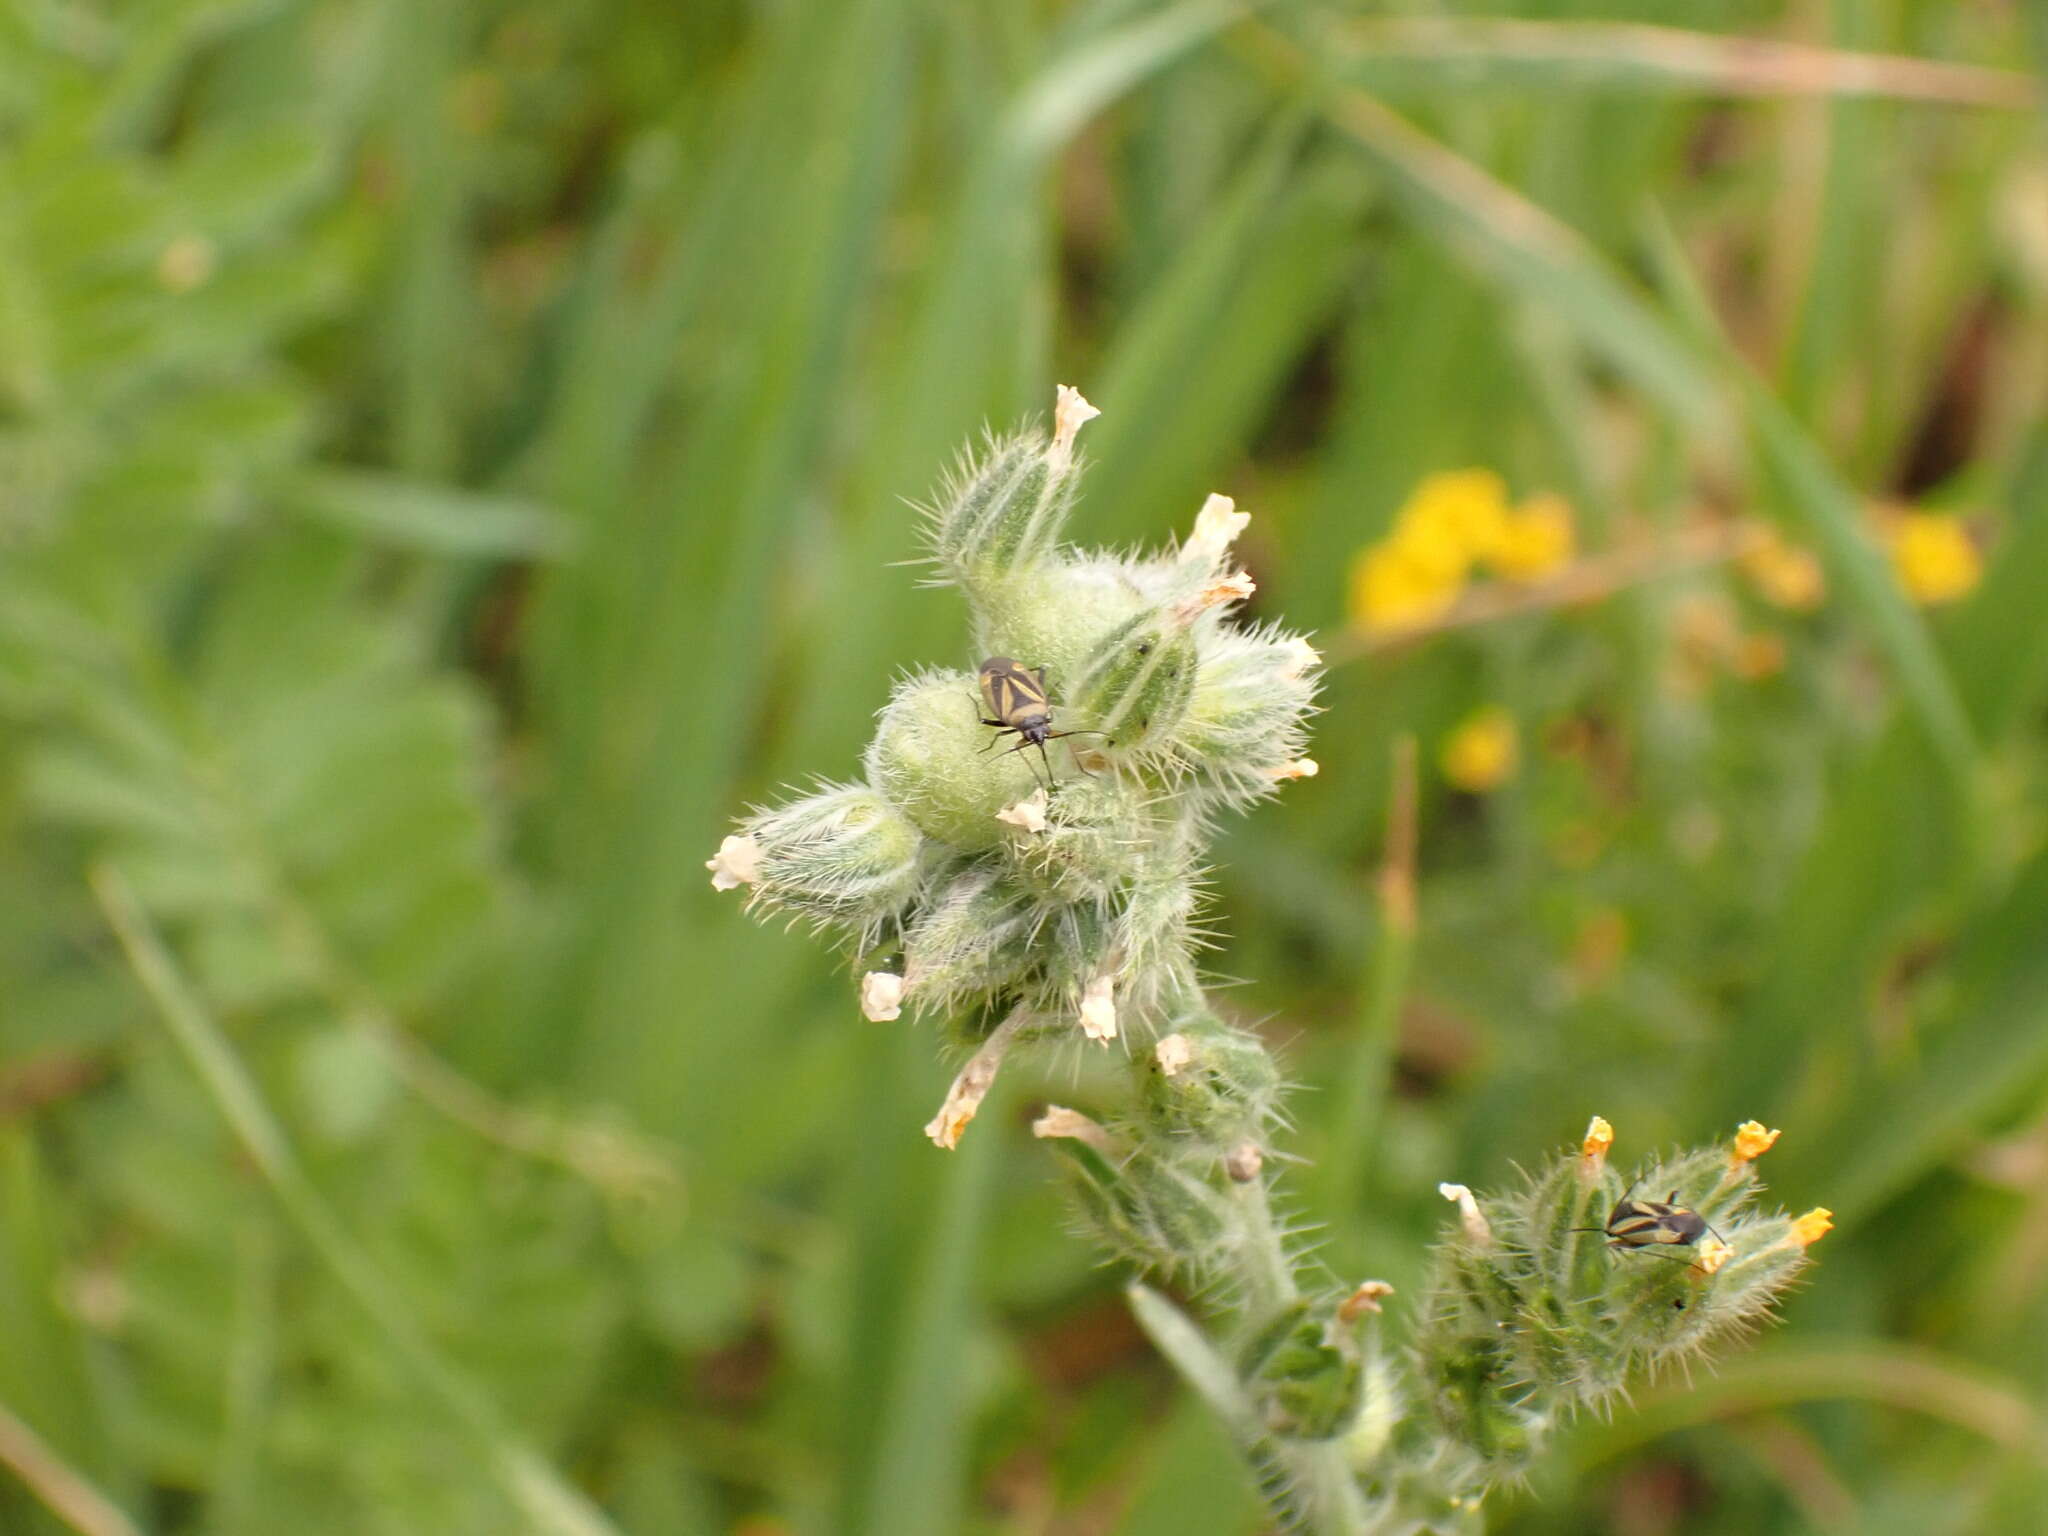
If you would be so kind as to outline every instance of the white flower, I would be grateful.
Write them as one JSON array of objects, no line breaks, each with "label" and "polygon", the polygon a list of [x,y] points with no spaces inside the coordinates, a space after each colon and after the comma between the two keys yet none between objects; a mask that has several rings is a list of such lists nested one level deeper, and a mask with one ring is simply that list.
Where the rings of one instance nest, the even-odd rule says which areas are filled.
[{"label": "white flower", "polygon": [[1193,1045],[1185,1034],[1174,1033],[1160,1039],[1155,1046],[1155,1056],[1162,1072],[1168,1078],[1174,1077],[1194,1060]]},{"label": "white flower", "polygon": [[1056,387],[1055,428],[1054,439],[1045,456],[1055,470],[1063,469],[1071,462],[1074,440],[1081,426],[1102,413],[1073,388],[1063,384]]},{"label": "white flower", "polygon": [[728,835],[723,840],[715,856],[706,862],[706,868],[712,872],[714,890],[723,891],[734,889],[743,884],[754,884],[760,879],[760,846],[749,836]]},{"label": "white flower", "polygon": [[1033,833],[1043,833],[1047,828],[1046,814],[1049,804],[1047,792],[1041,787],[1030,796],[996,813],[997,820]]},{"label": "white flower", "polygon": [[1105,1044],[1116,1037],[1118,1032],[1116,1013],[1113,998],[1113,978],[1105,973],[1090,982],[1084,992],[1079,1011],[1083,1032],[1088,1038]]},{"label": "white flower", "polygon": [[864,1017],[871,1021],[880,1022],[892,1021],[900,1017],[905,984],[903,976],[887,972],[868,972],[863,976],[861,986],[861,1006]]},{"label": "white flower", "polygon": [[1477,1243],[1490,1243],[1492,1236],[1490,1227],[1467,1186],[1447,1182],[1439,1184],[1439,1192],[1445,1199],[1458,1205],[1462,1224],[1467,1237]]},{"label": "white flower", "polygon": [[1217,564],[1223,559],[1232,543],[1250,520],[1250,513],[1237,511],[1231,497],[1211,493],[1197,515],[1193,532],[1178,554],[1183,563]]},{"label": "white flower", "polygon": [[1106,1129],[1089,1117],[1067,1107],[1049,1104],[1031,1126],[1033,1135],[1040,1139],[1070,1139],[1082,1142],[1108,1158],[1121,1158],[1126,1150]]},{"label": "white flower", "polygon": [[1281,643],[1281,648],[1286,654],[1285,676],[1298,679],[1321,662],[1321,655],[1305,638],[1294,636]]}]

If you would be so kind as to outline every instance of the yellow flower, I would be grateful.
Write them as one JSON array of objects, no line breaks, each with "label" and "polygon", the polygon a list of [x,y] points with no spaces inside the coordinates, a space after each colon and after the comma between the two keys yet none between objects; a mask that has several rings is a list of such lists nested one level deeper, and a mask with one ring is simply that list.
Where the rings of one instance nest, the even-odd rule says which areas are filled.
[{"label": "yellow flower", "polygon": [[1575,533],[1571,507],[1563,497],[1548,493],[1530,498],[1505,517],[1489,560],[1499,575],[1511,581],[1536,581],[1555,573],[1569,563],[1575,552]]},{"label": "yellow flower", "polygon": [[1787,541],[1773,529],[1757,547],[1742,558],[1742,569],[1761,596],[1773,605],[1793,611],[1809,611],[1819,606],[1825,596],[1825,581],[1821,565],[1811,551]]},{"label": "yellow flower", "polygon": [[1911,597],[1921,604],[1939,604],[1959,598],[1973,590],[1981,579],[1982,559],[1958,519],[1942,514],[1908,512],[1900,516],[1890,532],[1891,557],[1900,582]]},{"label": "yellow flower", "polygon": [[1742,635],[1730,663],[1737,674],[1748,681],[1762,681],[1774,676],[1783,670],[1786,658],[1785,644],[1779,636],[1763,631]]},{"label": "yellow flower", "polygon": [[1767,1128],[1758,1121],[1751,1120],[1745,1122],[1737,1128],[1731,1152],[1731,1166],[1753,1161],[1769,1150],[1776,1142],[1781,1134],[1779,1130]]},{"label": "yellow flower", "polygon": [[1395,518],[1393,541],[1409,549],[1416,562],[1457,569],[1460,579],[1473,560],[1492,559],[1503,541],[1508,515],[1506,484],[1500,475],[1486,468],[1435,473],[1422,479]]},{"label": "yellow flower", "polygon": [[1793,1220],[1787,1240],[1802,1247],[1809,1247],[1833,1228],[1832,1212],[1825,1207],[1816,1207]]},{"label": "yellow flower", "polygon": [[1445,779],[1455,787],[1473,793],[1484,793],[1498,787],[1514,775],[1518,760],[1518,739],[1514,719],[1500,706],[1487,706],[1471,714],[1447,737],[1439,753],[1439,764]]},{"label": "yellow flower", "polygon": [[1451,571],[1411,558],[1411,553],[1392,541],[1359,551],[1351,567],[1349,612],[1353,625],[1368,632],[1387,632],[1425,624],[1442,616],[1455,602],[1463,584],[1463,568]]},{"label": "yellow flower", "polygon": [[1614,1130],[1610,1123],[1598,1115],[1594,1115],[1591,1119],[1581,1145],[1581,1156],[1596,1169],[1604,1160],[1614,1141]]}]

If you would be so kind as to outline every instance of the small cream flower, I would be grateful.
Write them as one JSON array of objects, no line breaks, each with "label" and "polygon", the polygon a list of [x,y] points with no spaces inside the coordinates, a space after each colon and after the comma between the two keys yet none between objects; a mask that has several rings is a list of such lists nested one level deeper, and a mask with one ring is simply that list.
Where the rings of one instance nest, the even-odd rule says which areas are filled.
[{"label": "small cream flower", "polygon": [[1091,981],[1085,990],[1080,1004],[1079,1013],[1083,1032],[1088,1038],[1105,1044],[1117,1036],[1118,1028],[1113,995],[1113,977],[1105,973]]},{"label": "small cream flower", "polygon": [[1696,1260],[1691,1267],[1704,1276],[1711,1276],[1719,1271],[1735,1253],[1734,1247],[1715,1235],[1710,1233],[1698,1241]]},{"label": "small cream flower", "polygon": [[1338,1307],[1336,1315],[1339,1322],[1349,1325],[1365,1314],[1380,1312],[1382,1300],[1395,1294],[1395,1287],[1382,1280],[1370,1279],[1361,1283]]},{"label": "small cream flower", "polygon": [[1246,571],[1229,572],[1211,582],[1176,606],[1175,615],[1182,623],[1187,623],[1209,609],[1249,599],[1256,592],[1256,584]]},{"label": "small cream flower", "polygon": [[1276,782],[1282,782],[1315,777],[1319,771],[1319,765],[1313,758],[1303,757],[1283,764],[1271,772]]},{"label": "small cream flower", "polygon": [[1048,794],[1041,787],[1030,796],[996,813],[996,820],[1033,833],[1043,833],[1047,828]]},{"label": "small cream flower", "polygon": [[1155,1046],[1155,1057],[1163,1075],[1169,1078],[1175,1077],[1194,1061],[1193,1045],[1185,1034],[1174,1033],[1160,1039]]},{"label": "small cream flower", "polygon": [[723,840],[716,854],[704,866],[712,872],[714,890],[723,891],[734,889],[743,884],[754,884],[760,879],[760,847],[750,836],[727,835]]},{"label": "small cream flower", "polygon": [[861,1006],[864,1017],[873,1022],[893,1021],[901,1016],[901,1002],[905,988],[904,977],[893,973],[878,971],[863,975],[861,986]]},{"label": "small cream flower", "polygon": [[1081,426],[1101,413],[1074,388],[1060,384],[1056,389],[1056,403],[1054,417],[1055,431],[1053,441],[1046,454],[1047,462],[1056,469],[1063,469],[1071,463],[1074,440]]},{"label": "small cream flower", "polygon": [[1307,640],[1300,637],[1291,637],[1282,643],[1282,649],[1288,654],[1284,675],[1290,678],[1299,678],[1321,662],[1321,655]]},{"label": "small cream flower", "polygon": [[1235,539],[1249,523],[1251,514],[1237,510],[1231,497],[1211,493],[1198,513],[1192,535],[1181,548],[1178,559],[1184,563],[1217,564],[1224,558]]},{"label": "small cream flower", "polygon": [[1027,1016],[1017,1012],[993,1031],[956,1075],[937,1114],[924,1128],[926,1134],[939,1148],[953,1151],[992,1087],[1006,1053],[1023,1028]]},{"label": "small cream flower", "polygon": [[1439,1185],[1439,1192],[1445,1199],[1458,1205],[1462,1225],[1467,1237],[1476,1243],[1490,1243],[1492,1239],[1490,1227],[1468,1187],[1460,1184],[1446,1182]]},{"label": "small cream flower", "polygon": [[1087,1115],[1063,1106],[1049,1105],[1031,1125],[1033,1135],[1040,1139],[1069,1139],[1079,1141],[1107,1158],[1122,1158],[1125,1150],[1113,1135]]}]

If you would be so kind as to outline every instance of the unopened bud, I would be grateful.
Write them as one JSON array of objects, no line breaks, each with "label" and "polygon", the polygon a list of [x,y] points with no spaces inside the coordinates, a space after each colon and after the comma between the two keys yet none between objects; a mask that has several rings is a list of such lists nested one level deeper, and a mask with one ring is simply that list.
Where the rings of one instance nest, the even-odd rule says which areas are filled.
[{"label": "unopened bud", "polygon": [[1225,1155],[1223,1163],[1227,1175],[1234,1182],[1241,1184],[1249,1183],[1258,1177],[1263,1167],[1264,1155],[1258,1143],[1246,1139],[1230,1149]]}]

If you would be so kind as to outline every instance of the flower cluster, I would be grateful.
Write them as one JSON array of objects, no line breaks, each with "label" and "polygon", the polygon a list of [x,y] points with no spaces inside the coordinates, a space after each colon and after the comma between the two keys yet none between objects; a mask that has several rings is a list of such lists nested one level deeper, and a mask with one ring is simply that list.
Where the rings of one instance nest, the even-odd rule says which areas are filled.
[{"label": "flower cluster", "polygon": [[[1741,1331],[1791,1280],[1830,1218],[1757,1213],[1753,1164],[1777,1135],[1751,1122],[1727,1145],[1653,1161],[1626,1181],[1606,1163],[1614,1133],[1596,1118],[1583,1143],[1503,1197],[1442,1185],[1458,1210],[1404,1352],[1382,1339],[1384,1281],[1336,1283],[1296,1250],[1270,1203],[1282,1082],[1265,1045],[1211,1008],[1195,969],[1200,858],[1214,817],[1316,772],[1302,742],[1319,659],[1302,638],[1230,622],[1253,585],[1231,553],[1249,518],[1226,497],[1210,496],[1181,545],[1146,557],[1069,548],[1061,535],[1080,477],[1073,439],[1093,407],[1062,388],[1051,433],[996,440],[961,466],[929,516],[931,562],[968,607],[978,671],[928,669],[901,680],[882,712],[859,777],[750,814],[708,862],[715,887],[747,890],[752,906],[808,919],[852,949],[863,1013],[887,1021],[908,1008],[947,1020],[966,1059],[926,1132],[942,1148],[958,1144],[1010,1051],[1032,1041],[1129,1046],[1130,1095],[1100,1119],[1053,1105],[1033,1125],[1066,1163],[1083,1218],[1101,1246],[1141,1274],[1174,1276],[1214,1304],[1205,1328],[1143,1284],[1131,1289],[1139,1322],[1222,1418],[1287,1532],[1472,1530],[1488,1486],[1522,1471],[1561,1420]],[[1462,582],[1477,562],[1516,579],[1569,554],[1569,515],[1552,503],[1509,509],[1497,478],[1477,472],[1430,481],[1401,519],[1389,567]],[[1472,718],[1445,744],[1445,774],[1483,789],[1513,771],[1514,722],[1496,710]]]},{"label": "flower cluster", "polygon": [[1552,575],[1571,560],[1576,542],[1571,507],[1560,497],[1544,493],[1512,505],[1503,478],[1489,469],[1475,468],[1426,476],[1397,514],[1387,537],[1360,552],[1352,566],[1349,610],[1354,626],[1372,634],[1397,631],[1433,622],[1451,608],[1475,572],[1484,569],[1507,581],[1530,582]]},{"label": "flower cluster", "polygon": [[1254,586],[1231,552],[1250,515],[1211,495],[1178,547],[1143,558],[1072,549],[1061,538],[1081,478],[1074,437],[1095,408],[1063,386],[1052,431],[995,440],[960,466],[929,513],[927,534],[938,579],[963,593],[982,670],[925,669],[900,681],[882,713],[858,783],[826,784],[790,804],[754,812],[710,861],[715,886],[749,888],[753,905],[806,917],[848,943],[862,972],[861,1005],[869,1019],[895,1019],[904,1006],[950,1022],[974,1052],[928,1133],[952,1147],[984,1097],[1005,1051],[1024,1038],[1154,1038],[1201,1009],[1194,957],[1201,851],[1211,819],[1317,771],[1302,750],[1319,657],[1303,638],[1229,621]]},{"label": "flower cluster", "polygon": [[1478,1482],[1518,1475],[1549,1433],[1579,1409],[1600,1408],[1636,1380],[1701,1355],[1748,1332],[1805,1265],[1808,1248],[1833,1225],[1825,1208],[1795,1218],[1756,1210],[1756,1162],[1778,1139],[1778,1132],[1747,1121],[1730,1142],[1650,1161],[1624,1178],[1608,1161],[1614,1130],[1596,1116],[1577,1151],[1554,1159],[1512,1194],[1487,1199],[1451,1183],[1442,1192],[1460,1208],[1457,1226],[1436,1252],[1425,1320],[1415,1341],[1415,1363],[1435,1418],[1451,1442],[1473,1458]]}]

